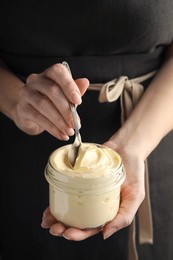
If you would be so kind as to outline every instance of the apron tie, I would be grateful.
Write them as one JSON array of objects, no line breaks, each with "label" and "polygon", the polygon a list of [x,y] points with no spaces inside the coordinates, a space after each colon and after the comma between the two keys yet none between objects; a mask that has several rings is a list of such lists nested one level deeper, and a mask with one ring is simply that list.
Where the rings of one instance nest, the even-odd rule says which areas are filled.
[{"label": "apron tie", "polygon": [[[99,102],[103,103],[104,102],[113,102],[120,98],[121,112],[121,125],[126,120],[140,99],[144,91],[143,85],[139,84],[149,79],[155,75],[157,71],[153,71],[149,73],[140,77],[135,78],[130,80],[127,76],[122,76],[116,79],[114,79],[104,84],[98,83],[91,84],[88,89],[93,90],[100,91],[99,96]],[[148,173],[147,160],[145,160],[145,197],[138,210],[139,228],[139,240],[140,244],[146,243],[153,244],[153,228],[151,207],[149,187],[149,178]],[[129,237],[128,247],[129,245],[129,256],[128,260],[138,260],[138,254],[136,246],[136,230],[135,217],[130,226]]]}]

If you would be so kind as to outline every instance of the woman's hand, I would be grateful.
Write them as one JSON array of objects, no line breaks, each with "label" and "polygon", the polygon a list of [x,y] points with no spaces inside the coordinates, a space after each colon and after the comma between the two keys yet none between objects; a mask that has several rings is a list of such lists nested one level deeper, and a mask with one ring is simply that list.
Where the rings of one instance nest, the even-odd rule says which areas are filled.
[{"label": "woman's hand", "polygon": [[[173,44],[171,44],[167,59],[155,77],[150,84],[131,114],[117,133],[111,137],[109,141],[104,144],[117,151],[121,155],[126,171],[126,179],[122,186],[121,193],[120,208],[116,217],[109,223],[104,226],[102,230],[104,238],[107,238],[117,231],[129,225],[132,221],[135,215],[135,214],[143,200],[145,195],[144,180],[144,161],[157,146],[162,139],[171,131],[173,130],[173,81]],[[95,229],[85,231],[72,228],[66,228],[57,222],[51,215],[49,209],[47,209],[44,214],[42,226],[46,228],[50,228],[50,232],[54,235],[62,235],[67,238],[73,240],[80,240],[85,239],[99,232],[101,230]]]},{"label": "woman's hand", "polygon": [[69,102],[79,105],[81,102],[81,97],[85,92],[89,84],[88,80],[84,78],[74,81],[67,69],[64,65],[60,64],[56,64],[45,70],[43,73],[37,74],[32,74],[27,78],[25,86],[20,88],[18,102],[14,110],[13,114],[13,118],[17,126],[27,134],[36,135],[41,133],[45,130],[57,138],[61,140],[68,140],[70,136],[74,134],[72,116],[70,110]]},{"label": "woman's hand", "polygon": [[117,143],[124,143],[118,140],[118,135],[114,135],[109,141],[104,144],[111,148],[119,153],[122,158],[126,173],[126,178],[123,184],[121,189],[120,206],[119,211],[117,215],[112,222],[108,223],[103,229],[103,235],[105,239],[112,235],[112,234],[125,227],[131,224],[139,207],[143,200],[145,196],[144,172],[144,162],[140,155],[133,152],[134,151],[133,147],[121,146]]},{"label": "woman's hand", "polygon": [[116,134],[109,141],[104,144],[113,149],[117,151],[121,156],[125,167],[126,173],[126,179],[123,185],[122,184],[121,195],[120,208],[118,213],[116,217],[111,222],[107,224],[102,228],[90,229],[86,230],[82,230],[71,227],[66,227],[61,223],[57,222],[50,212],[49,207],[44,211],[42,223],[42,228],[49,228],[52,235],[59,236],[63,236],[67,239],[77,241],[83,240],[101,231],[102,231],[104,239],[108,238],[110,236],[114,233],[123,228],[129,225],[132,221],[134,217],[137,210],[144,198],[145,191],[144,190],[144,161],[132,152],[134,151],[129,148],[127,149],[116,145],[116,138]]}]

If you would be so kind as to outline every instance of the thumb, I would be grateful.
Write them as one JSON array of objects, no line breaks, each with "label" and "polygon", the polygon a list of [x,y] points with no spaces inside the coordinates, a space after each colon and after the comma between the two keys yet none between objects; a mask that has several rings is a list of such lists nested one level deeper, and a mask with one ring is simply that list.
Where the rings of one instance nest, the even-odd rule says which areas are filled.
[{"label": "thumb", "polygon": [[86,78],[78,78],[80,79],[76,79],[75,81],[79,88],[81,95],[83,96],[89,86],[89,80]]}]

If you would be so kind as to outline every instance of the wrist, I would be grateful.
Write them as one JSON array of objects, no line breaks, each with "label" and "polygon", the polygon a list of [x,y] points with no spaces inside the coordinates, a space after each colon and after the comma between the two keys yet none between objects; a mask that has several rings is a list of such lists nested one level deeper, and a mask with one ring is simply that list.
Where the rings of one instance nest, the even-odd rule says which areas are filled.
[{"label": "wrist", "polygon": [[144,161],[154,149],[158,144],[157,139],[152,138],[152,136],[147,134],[147,130],[140,126],[141,125],[136,125],[129,120],[128,122],[124,122],[126,123],[110,138],[109,142],[111,142],[114,147],[114,149],[121,153],[133,154],[133,156],[139,158]]},{"label": "wrist", "polygon": [[1,98],[0,100],[0,110],[2,113],[13,121],[15,121],[16,115],[17,114],[16,111],[19,95],[20,90],[22,86],[23,85],[16,87],[14,91],[13,89],[13,96],[12,94],[8,95],[5,92],[1,101]]}]

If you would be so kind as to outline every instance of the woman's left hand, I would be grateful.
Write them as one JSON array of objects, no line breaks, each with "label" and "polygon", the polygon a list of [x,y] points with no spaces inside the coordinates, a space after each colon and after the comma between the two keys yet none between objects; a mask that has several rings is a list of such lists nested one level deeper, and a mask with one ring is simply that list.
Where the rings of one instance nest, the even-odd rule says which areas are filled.
[{"label": "woman's left hand", "polygon": [[80,241],[85,239],[98,233],[102,231],[104,240],[109,237],[116,232],[131,224],[132,221],[140,205],[143,200],[145,195],[144,182],[144,160],[140,159],[139,155],[133,154],[133,150],[129,149],[119,148],[116,144],[115,136],[104,144],[111,148],[115,150],[121,155],[126,172],[126,177],[125,181],[122,186],[119,212],[113,220],[105,225],[104,227],[92,229],[82,230],[72,227],[66,227],[61,223],[56,221],[54,217],[50,213],[49,207],[45,210],[43,215],[42,224],[41,224],[43,228],[49,228],[52,235],[57,236],[62,236],[69,240]]}]

